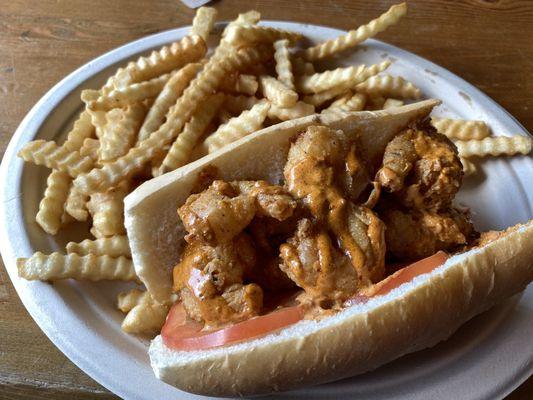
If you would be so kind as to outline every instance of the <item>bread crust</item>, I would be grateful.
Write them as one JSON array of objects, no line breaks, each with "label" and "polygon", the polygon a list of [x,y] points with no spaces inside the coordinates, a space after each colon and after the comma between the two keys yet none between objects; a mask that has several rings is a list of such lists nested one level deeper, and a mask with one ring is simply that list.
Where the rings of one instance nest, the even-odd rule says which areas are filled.
[{"label": "bread crust", "polygon": [[506,298],[523,290],[533,278],[533,220],[525,224],[512,228],[495,240],[481,247],[453,257],[431,273],[422,275],[381,297],[375,298],[363,305],[353,306],[321,321],[303,321],[273,334],[243,343],[210,350],[187,352],[174,351],[165,347],[159,335],[152,343],[149,352],[152,366],[158,378],[183,390],[204,395],[227,396],[259,394],[285,390],[337,380],[372,370],[405,354],[430,347],[447,338],[468,320]]},{"label": "bread crust", "polygon": [[411,123],[427,116],[440,101],[434,100],[428,100],[388,110],[356,112],[333,112],[325,114],[317,114],[281,123],[264,129],[247,136],[204,158],[162,176],[146,182],[125,198],[125,223],[136,272],[154,299],[162,303],[170,302],[172,288],[171,269],[179,259],[180,253],[179,245],[185,233],[176,211],[178,207],[184,203],[197,179],[200,172],[207,166],[215,166],[220,172],[219,178],[227,180],[250,179],[258,180],[263,179],[273,183],[281,182],[291,138],[311,125],[323,125],[342,130],[356,139],[360,150],[369,164],[379,164],[386,145],[397,133]]}]

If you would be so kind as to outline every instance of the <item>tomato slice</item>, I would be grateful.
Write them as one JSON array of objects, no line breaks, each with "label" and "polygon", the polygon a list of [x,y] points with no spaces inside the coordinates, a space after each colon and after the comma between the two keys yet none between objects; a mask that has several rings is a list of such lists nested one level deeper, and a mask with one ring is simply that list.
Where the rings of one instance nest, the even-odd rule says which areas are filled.
[{"label": "tomato slice", "polygon": [[[303,319],[304,315],[304,307],[285,302],[290,305],[279,308],[267,314],[253,318],[218,329],[203,331],[203,324],[188,320],[184,307],[181,303],[177,303],[172,306],[162,329],[161,335],[166,346],[180,351],[190,351],[211,348],[250,339],[267,334],[295,323]],[[446,253],[440,251],[433,255],[403,268],[387,278],[375,285],[375,289],[371,294],[365,295],[360,294],[345,302],[345,306],[364,303],[371,297],[385,294],[404,283],[408,282],[418,275],[430,272],[445,262],[448,257]]]},{"label": "tomato slice", "polygon": [[304,314],[303,308],[299,306],[284,307],[261,316],[256,317],[225,327],[216,330],[208,331],[202,331],[203,325],[199,323],[188,321],[186,315],[185,311],[181,303],[177,303],[171,308],[161,332],[162,338],[166,346],[178,350],[189,351],[216,347],[231,343],[249,339],[266,334],[293,324],[299,321],[303,318]]}]

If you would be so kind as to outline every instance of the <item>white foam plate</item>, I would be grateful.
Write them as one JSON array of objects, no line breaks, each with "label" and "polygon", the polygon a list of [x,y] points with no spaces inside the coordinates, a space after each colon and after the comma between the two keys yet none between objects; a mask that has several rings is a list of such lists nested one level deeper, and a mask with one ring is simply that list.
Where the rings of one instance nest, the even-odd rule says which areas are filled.
[{"label": "white foam plate", "polygon": [[[115,294],[124,287],[112,282],[98,283],[59,282],[54,284],[27,281],[17,278],[16,258],[30,255],[35,251],[49,252],[62,249],[67,241],[79,238],[82,228],[75,226],[56,237],[48,236],[35,224],[34,219],[49,170],[24,163],[15,155],[23,145],[33,139],[61,139],[82,107],[79,97],[82,88],[98,88],[118,65],[140,54],[180,38],[189,31],[186,27],[160,33],[135,41],[110,52],[88,63],[68,76],[49,91],[26,116],[10,142],[0,168],[0,248],[7,270],[22,301],[33,318],[54,344],[81,369],[111,391],[126,399],[191,399],[199,397],[179,391],[155,379],[149,364],[146,341],[122,333],[120,329],[121,313],[115,309]],[[472,320],[450,339],[432,349],[406,356],[375,371],[350,379],[288,393],[282,396],[295,398],[376,399],[380,398],[399,399],[494,399],[504,397],[527,378],[533,371],[533,286],[524,293]],[[444,104],[435,111],[439,114],[487,121],[497,135],[508,134],[528,135],[525,129],[503,109],[474,87],[441,67],[408,52],[375,40],[369,40],[351,57],[342,63],[373,63],[388,58],[395,62],[389,71],[409,79],[422,89],[425,97],[440,98]],[[491,159],[482,164],[483,173],[466,182],[460,193],[460,201],[472,208],[477,229],[499,229],[533,218],[533,163],[531,158],[517,157],[510,159]],[[334,37],[344,32],[326,27],[271,21],[264,24],[301,32],[315,42]]]}]

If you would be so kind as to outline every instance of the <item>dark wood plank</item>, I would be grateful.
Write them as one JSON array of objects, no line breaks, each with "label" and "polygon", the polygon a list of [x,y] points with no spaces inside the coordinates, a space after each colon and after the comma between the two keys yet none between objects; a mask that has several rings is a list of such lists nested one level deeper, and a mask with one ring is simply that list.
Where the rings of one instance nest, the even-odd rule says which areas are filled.
[{"label": "dark wood plank", "polygon": [[[11,135],[26,113],[45,92],[66,75],[93,58],[124,43],[163,30],[189,24],[194,12],[175,0],[151,2],[124,0],[94,0],[90,2],[78,0],[13,0],[2,3],[0,13],[0,155],[4,152]],[[533,79],[533,44],[533,2],[526,0],[469,0],[465,1],[431,0],[409,1],[409,16],[400,24],[381,34],[379,38],[434,61],[474,84],[503,106],[529,130],[533,131]],[[0,394],[1,399],[109,399],[117,398],[83,373],[52,345],[23,308],[2,265],[0,269]],[[368,21],[388,8],[395,1],[310,1],[260,0],[254,2],[235,0],[215,2],[221,19],[233,19],[238,12],[253,7],[262,12],[264,19],[282,19],[333,26],[344,29],[350,29]],[[529,380],[508,398],[515,400],[533,398],[533,378]]]}]

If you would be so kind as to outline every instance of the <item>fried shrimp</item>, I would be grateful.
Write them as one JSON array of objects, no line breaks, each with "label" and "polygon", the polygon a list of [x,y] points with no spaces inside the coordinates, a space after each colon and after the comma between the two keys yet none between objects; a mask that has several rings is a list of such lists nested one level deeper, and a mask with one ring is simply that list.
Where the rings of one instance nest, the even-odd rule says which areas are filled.
[{"label": "fried shrimp", "polygon": [[[342,131],[334,131],[328,128],[319,126],[308,128],[291,146],[284,172],[288,190],[294,197],[301,200],[313,218],[299,223],[297,232],[287,243],[281,246],[282,270],[299,285],[315,296],[336,299],[353,294],[357,287],[368,285],[374,280],[382,277],[384,261],[384,244],[383,224],[369,209],[354,206],[352,199],[359,197],[369,182],[368,177],[362,163],[357,158],[355,148]],[[355,273],[347,274],[345,265],[349,265]],[[345,285],[344,280],[351,281],[350,285]]]},{"label": "fried shrimp", "polygon": [[447,137],[438,133],[430,127],[424,127],[420,129],[408,129],[396,137],[387,145],[383,159],[383,165],[376,175],[376,180],[387,191],[394,194],[397,200],[403,205],[407,207],[438,210],[449,207],[462,182],[462,166],[455,146]]}]

